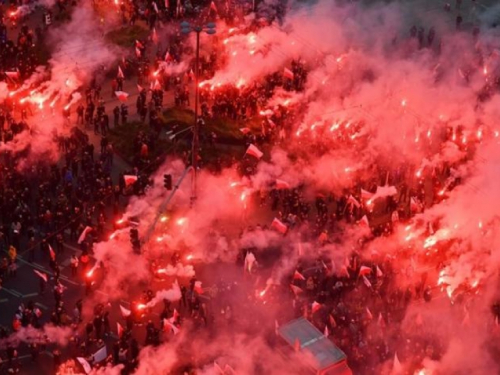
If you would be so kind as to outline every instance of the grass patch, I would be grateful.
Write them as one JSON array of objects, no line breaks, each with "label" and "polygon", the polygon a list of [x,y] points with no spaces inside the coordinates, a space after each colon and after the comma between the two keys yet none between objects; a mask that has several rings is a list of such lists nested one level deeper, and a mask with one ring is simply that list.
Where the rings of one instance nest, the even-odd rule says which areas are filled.
[{"label": "grass patch", "polygon": [[[163,131],[155,139],[155,146],[149,150],[149,160],[138,160],[138,147],[135,141],[139,133],[147,134],[151,132],[149,126],[138,121],[130,122],[126,125],[121,125],[112,129],[109,134],[109,138],[118,154],[132,165],[137,166],[143,165],[147,162],[153,160],[157,160],[159,165],[166,154],[190,155],[191,135],[189,131],[183,132],[173,143],[165,134],[166,130],[173,129],[176,133],[193,125],[194,119],[194,112],[186,109],[172,108],[162,112]],[[238,129],[242,127],[248,127],[254,130],[259,129],[261,119],[257,118],[241,123],[225,119],[206,120],[206,126],[201,130],[200,135],[202,146],[201,156],[203,168],[216,169],[216,165],[229,166],[234,159],[241,159],[245,151],[243,139],[243,135]],[[212,131],[217,134],[217,140],[214,145],[208,140]]]},{"label": "grass patch", "polygon": [[149,35],[149,31],[145,28],[137,24],[132,26],[127,26],[108,32],[105,37],[108,41],[120,46],[125,47],[129,47],[134,44],[136,40],[144,39]]},{"label": "grass patch", "polygon": [[[214,119],[205,119],[205,127],[201,131],[207,136],[211,134],[212,132],[216,134],[219,142],[229,144],[240,144],[243,142],[244,136],[240,129],[245,127],[249,128],[253,131],[260,131],[260,125],[261,119],[257,118],[253,118],[245,121],[236,121],[224,118],[218,118]],[[190,126],[194,123],[194,113],[191,109],[171,108],[163,112],[162,119],[165,127],[169,128],[176,125],[182,128]]]}]

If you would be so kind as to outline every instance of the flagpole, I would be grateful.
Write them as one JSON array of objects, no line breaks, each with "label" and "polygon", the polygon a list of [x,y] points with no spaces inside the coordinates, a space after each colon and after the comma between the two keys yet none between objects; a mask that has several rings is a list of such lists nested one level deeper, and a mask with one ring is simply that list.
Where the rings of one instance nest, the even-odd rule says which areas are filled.
[{"label": "flagpole", "polygon": [[193,167],[192,181],[191,204],[192,206],[196,200],[197,180],[198,159],[199,141],[198,109],[199,93],[199,61],[200,39],[200,33],[204,32],[210,35],[215,34],[215,23],[211,22],[204,25],[192,25],[188,22],[185,21],[181,23],[181,32],[185,34],[192,32],[196,32],[196,45],[195,68],[195,99],[194,118],[193,133],[191,166]]},{"label": "flagpole", "polygon": [[199,137],[198,114],[198,107],[199,85],[199,59],[200,39],[200,35],[201,29],[195,29],[196,35],[196,46],[195,69],[195,97],[194,120],[193,134],[192,151],[192,164],[193,168],[192,177],[192,186],[191,205],[193,205],[196,199],[197,191],[197,177],[198,161]]}]

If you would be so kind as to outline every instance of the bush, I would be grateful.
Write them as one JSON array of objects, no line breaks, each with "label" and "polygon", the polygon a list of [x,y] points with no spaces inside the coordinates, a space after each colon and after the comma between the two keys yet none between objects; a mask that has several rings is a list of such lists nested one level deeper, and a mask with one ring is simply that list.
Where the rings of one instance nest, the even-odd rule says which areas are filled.
[{"label": "bush", "polygon": [[145,28],[137,24],[132,26],[126,26],[119,29],[114,30],[106,34],[106,39],[111,42],[120,46],[125,47],[129,47],[133,46],[136,40],[141,40],[145,38],[149,35],[149,31]]}]

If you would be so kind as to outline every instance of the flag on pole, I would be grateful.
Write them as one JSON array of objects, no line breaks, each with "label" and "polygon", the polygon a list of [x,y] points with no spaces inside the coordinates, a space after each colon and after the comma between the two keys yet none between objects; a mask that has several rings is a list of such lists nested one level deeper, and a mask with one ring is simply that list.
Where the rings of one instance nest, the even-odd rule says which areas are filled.
[{"label": "flag on pole", "polygon": [[[154,44],[158,44],[159,39],[155,28],[153,28],[151,39],[152,40]],[[157,5],[154,3],[153,3],[153,4]]]},{"label": "flag on pole", "polygon": [[295,285],[291,284],[290,285],[290,286],[295,295],[296,296],[301,293],[304,291],[299,287]]},{"label": "flag on pole", "polygon": [[376,268],[376,274],[378,278],[383,277],[383,273],[379,267],[378,265]]},{"label": "flag on pole", "polygon": [[330,334],[329,330],[327,325],[325,325],[324,334],[324,336],[328,338]]},{"label": "flag on pole", "polygon": [[117,323],[117,334],[119,338],[121,338],[123,334],[124,330],[120,323],[118,321]]},{"label": "flag on pole", "polygon": [[329,320],[330,324],[333,328],[337,326],[337,324],[334,318],[330,313],[329,315]]},{"label": "flag on pole", "polygon": [[279,333],[279,324],[277,320],[275,320],[275,334],[278,335]]},{"label": "flag on pole", "polygon": [[359,273],[360,276],[362,276],[370,274],[372,270],[371,269],[370,267],[365,266],[361,266]]},{"label": "flag on pole", "polygon": [[358,200],[356,199],[355,199],[351,194],[347,200],[347,204],[349,204],[353,205],[358,208],[361,206]]},{"label": "flag on pole", "polygon": [[118,70],[117,77],[120,78],[124,78],[124,74],[120,66],[118,66]]},{"label": "flag on pole", "polygon": [[165,62],[167,62],[167,63],[172,61],[172,58],[168,50],[165,55],[165,59],[164,57]]},{"label": "flag on pole", "polygon": [[252,144],[251,143],[247,149],[245,154],[248,154],[255,157],[255,158],[259,159],[263,156],[263,152],[262,152],[254,145]]},{"label": "flag on pole", "polygon": [[366,215],[364,215],[359,221],[359,225],[365,227],[369,227],[369,221]]},{"label": "flag on pole", "polygon": [[131,311],[127,309],[121,305],[120,306],[120,310],[123,317],[127,317],[131,315]]},{"label": "flag on pole", "polygon": [[78,244],[81,244],[85,239],[89,232],[92,231],[92,228],[88,226],[87,225],[81,234],[78,240]]},{"label": "flag on pole", "polygon": [[135,49],[136,57],[139,58],[140,58],[142,53],[141,54],[141,50],[137,47]]},{"label": "flag on pole", "polygon": [[89,363],[82,357],[76,357],[77,361],[81,364],[86,374],[89,374],[92,370],[92,369]]},{"label": "flag on pole", "polygon": [[368,319],[371,320],[373,319],[373,316],[369,308],[367,306],[366,308],[366,314]]},{"label": "flag on pole", "polygon": [[292,71],[285,67],[283,73],[283,75],[284,77],[289,79],[292,80],[294,79],[294,73]]},{"label": "flag on pole", "polygon": [[203,294],[204,292],[202,286],[202,282],[200,281],[196,281],[194,286],[194,290],[199,294]]},{"label": "flag on pole", "polygon": [[223,369],[218,365],[216,361],[214,361],[214,370],[219,374],[224,375],[225,373]]},{"label": "flag on pole", "polygon": [[245,257],[245,261],[244,264],[245,270],[251,273],[253,266],[254,262],[255,264],[256,259],[253,253],[252,252],[248,252]]},{"label": "flag on pole", "polygon": [[271,227],[275,229],[279,232],[283,234],[285,234],[286,233],[288,229],[287,225],[286,225],[276,218],[274,218],[271,224]]},{"label": "flag on pole", "polygon": [[48,248],[49,246],[49,251],[50,257],[52,261],[55,261],[56,257],[56,254],[53,249],[51,245],[49,243]]},{"label": "flag on pole", "polygon": [[371,199],[374,194],[363,189],[361,189],[361,195],[362,199],[367,199],[367,200]]},{"label": "flag on pole", "polygon": [[135,40],[135,44],[136,48],[144,49],[144,45],[138,40]]},{"label": "flag on pole", "polygon": [[351,277],[350,276],[350,275],[346,266],[344,265],[342,265],[340,270],[339,272],[339,276]]},{"label": "flag on pole", "polygon": [[217,8],[214,2],[215,1],[211,1],[210,8],[211,10],[217,13]]},{"label": "flag on pole", "polygon": [[137,88],[139,92],[142,92],[144,89],[142,86],[137,84]]},{"label": "flag on pole", "polygon": [[158,80],[156,79],[154,83],[153,90],[162,90],[162,88]]},{"label": "flag on pole", "polygon": [[410,203],[410,208],[412,212],[419,212],[420,210],[420,205],[417,201],[416,198],[412,197],[411,196]]},{"label": "flag on pole", "polygon": [[385,322],[381,313],[379,313],[377,324],[382,328],[385,327]]},{"label": "flag on pole", "polygon": [[311,310],[313,314],[321,308],[321,304],[315,301],[312,303],[312,307]]},{"label": "flag on pole", "polygon": [[403,373],[403,369],[401,364],[399,360],[396,352],[394,357],[392,373],[394,375],[402,374]]},{"label": "flag on pole", "polygon": [[236,373],[234,369],[230,366],[227,363],[224,368],[224,372],[228,374],[229,375],[233,374],[236,375]]},{"label": "flag on pole", "polygon": [[168,331],[168,328],[170,328],[170,331],[174,333],[174,335],[176,335],[180,332],[179,328],[172,323],[167,319],[164,319],[164,323],[165,331],[169,332]]},{"label": "flag on pole", "polygon": [[152,4],[154,9],[157,14],[159,13],[158,7],[155,1],[153,1]]},{"label": "flag on pole", "polygon": [[172,317],[168,320],[173,323],[176,322],[180,315],[179,314],[176,309],[174,309]]},{"label": "flag on pole", "polygon": [[21,76],[20,75],[19,71],[7,71],[9,72],[5,72],[5,74],[8,78],[13,79],[17,79]]},{"label": "flag on pole", "polygon": [[279,189],[289,189],[290,187],[290,185],[285,181],[278,179],[277,178],[275,182],[276,184],[276,188]]},{"label": "flag on pole", "polygon": [[295,270],[293,277],[294,281],[295,279],[302,280],[306,280],[306,279],[299,271]]},{"label": "flag on pole", "polygon": [[106,346],[103,346],[102,348],[97,351],[93,354],[93,358],[95,363],[101,362],[107,358],[107,350]]},{"label": "flag on pole", "polygon": [[138,179],[138,177],[134,175],[126,175],[122,176],[124,177],[125,186],[127,187],[134,184]]},{"label": "flag on pole", "polygon": [[48,279],[47,274],[41,272],[35,269],[34,268],[34,273],[37,275],[46,282],[47,282]]},{"label": "flag on pole", "polygon": [[128,93],[121,91],[115,91],[115,95],[118,99],[118,100],[122,102],[126,102],[129,95]]},{"label": "flag on pole", "polygon": [[366,276],[362,276],[363,282],[369,289],[370,287],[371,289],[372,285],[368,279],[367,280]]}]

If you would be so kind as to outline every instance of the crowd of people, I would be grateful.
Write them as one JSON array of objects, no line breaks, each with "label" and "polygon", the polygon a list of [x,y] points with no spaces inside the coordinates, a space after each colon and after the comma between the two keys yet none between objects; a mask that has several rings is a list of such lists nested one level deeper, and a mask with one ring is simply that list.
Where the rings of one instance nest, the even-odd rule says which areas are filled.
[{"label": "crowd of people", "polygon": [[[153,300],[155,293],[151,285],[126,308],[121,306],[121,317],[112,318],[110,305],[93,302],[92,297],[97,287],[90,274],[98,267],[105,269],[107,264],[96,264],[92,257],[94,244],[107,239],[117,228],[117,222],[125,208],[128,194],[142,194],[149,183],[151,155],[164,128],[164,97],[170,95],[176,108],[192,108],[193,61],[183,74],[167,74],[163,64],[178,63],[189,51],[188,37],[173,33],[168,50],[157,48],[147,40],[135,42],[136,60],[123,62],[110,83],[112,101],[130,77],[136,77],[139,91],[134,114],[130,114],[126,102],[107,109],[105,82],[90,81],[73,115],[68,108],[61,110],[68,129],[53,136],[62,158],[54,164],[41,159],[28,168],[18,168],[24,153],[13,155],[6,150],[1,156],[0,203],[1,220],[0,235],[0,286],[14,287],[20,281],[17,271],[20,262],[29,263],[37,273],[39,296],[51,308],[47,313],[33,300],[23,301],[12,318],[11,326],[0,329],[0,344],[8,373],[20,372],[19,350],[29,350],[32,361],[38,361],[41,352],[51,351],[55,373],[81,373],[80,357],[95,367],[123,365],[122,373],[133,373],[139,365],[140,349],[149,346],[157,347],[168,341],[181,329],[216,331],[223,321],[234,329],[257,329],[262,323],[241,312],[256,309],[264,313],[275,306],[282,321],[305,316],[347,354],[349,364],[356,374],[373,374],[396,353],[417,368],[426,357],[437,361],[446,347],[419,318],[410,329],[401,327],[410,303],[428,303],[440,290],[423,275],[415,284],[401,289],[396,280],[402,271],[395,269],[391,259],[378,257],[368,260],[361,256],[363,246],[375,237],[388,235],[402,223],[410,223],[413,216],[440,201],[443,189],[452,190],[460,181],[453,170],[465,160],[424,170],[415,178],[415,166],[402,165],[395,169],[381,163],[371,169],[369,179],[359,179],[341,194],[319,193],[312,198],[304,184],[294,188],[270,185],[253,194],[250,201],[275,214],[290,230],[307,227],[308,236],[301,239],[320,248],[338,243],[347,228],[369,225],[371,231],[360,239],[357,250],[346,258],[340,272],[327,256],[299,259],[296,268],[270,286],[261,285],[270,268],[265,266],[269,254],[254,248],[241,248],[236,263],[240,268],[250,254],[257,254],[260,265],[243,276],[217,281],[217,291],[209,295],[201,289],[195,276],[180,287],[181,299],[174,302],[164,299],[157,317],[150,308],[141,308]],[[205,84],[224,63],[223,57],[214,52],[202,55],[200,65],[200,120],[203,149],[213,135],[204,133],[203,121],[221,119],[240,124],[257,117],[260,126],[244,131],[242,146],[256,145],[262,149],[278,145],[286,149],[288,138],[293,137],[302,109],[300,105],[278,105],[266,116],[261,115],[276,91],[302,92],[308,76],[306,64],[300,60],[290,62],[292,78],[284,77],[281,69],[251,84],[215,87]],[[24,25],[19,28],[17,44],[7,39],[6,26],[3,22],[0,26],[0,70],[16,72],[19,76],[5,78],[15,85],[34,72],[43,37],[42,26],[34,32]],[[120,2],[120,13],[124,23],[131,24],[144,20],[151,30],[178,18],[199,16],[199,9],[208,5],[200,2],[135,2]],[[8,97],[0,108],[0,134],[3,144],[9,144],[17,134],[30,130],[30,106],[19,107],[14,98]],[[116,163],[115,150],[109,138],[110,129],[127,126],[131,117],[149,126],[135,136],[133,165],[126,169]],[[58,345],[42,334],[25,345],[14,337],[30,326],[42,331],[46,324],[72,328],[73,336],[68,345]],[[301,151],[289,147],[289,152],[319,155],[333,145],[311,141],[305,133]],[[417,39],[419,48],[431,47],[436,37],[432,27],[426,39],[424,29],[412,27],[408,38]],[[251,177],[257,170],[256,161],[248,156],[236,165],[242,177]],[[237,11],[230,6],[210,10],[209,19],[216,11],[229,25],[238,22]],[[196,373],[195,360],[186,355],[175,370],[181,373]],[[474,147],[462,143],[460,130],[439,135],[441,141],[454,141],[462,149]],[[378,186],[394,186],[398,191],[371,203],[368,197],[375,195]],[[82,288],[76,301],[66,304],[66,286],[69,281]],[[454,303],[460,304],[472,297],[474,290],[468,289],[453,296]],[[270,229],[266,226],[244,227],[242,234]],[[124,176],[131,174],[140,177],[131,189]],[[176,249],[170,256],[169,263],[175,266],[181,256]],[[61,275],[63,258],[68,262],[70,275]],[[47,263],[50,271],[45,273],[33,264]],[[283,16],[283,5],[279,4],[275,13],[279,20]],[[97,358],[103,347],[111,348],[110,354]],[[264,294],[254,293],[256,284],[266,288]],[[84,303],[94,303],[89,314],[84,313]],[[244,300],[234,299],[236,291],[246,294]],[[65,3],[59,1],[59,12],[68,11]],[[500,309],[494,308],[492,313],[499,319]],[[423,232],[431,235],[437,228],[429,228]],[[352,133],[340,134],[347,141]],[[273,337],[270,345],[278,345]],[[152,278],[156,271],[152,264]]]}]

